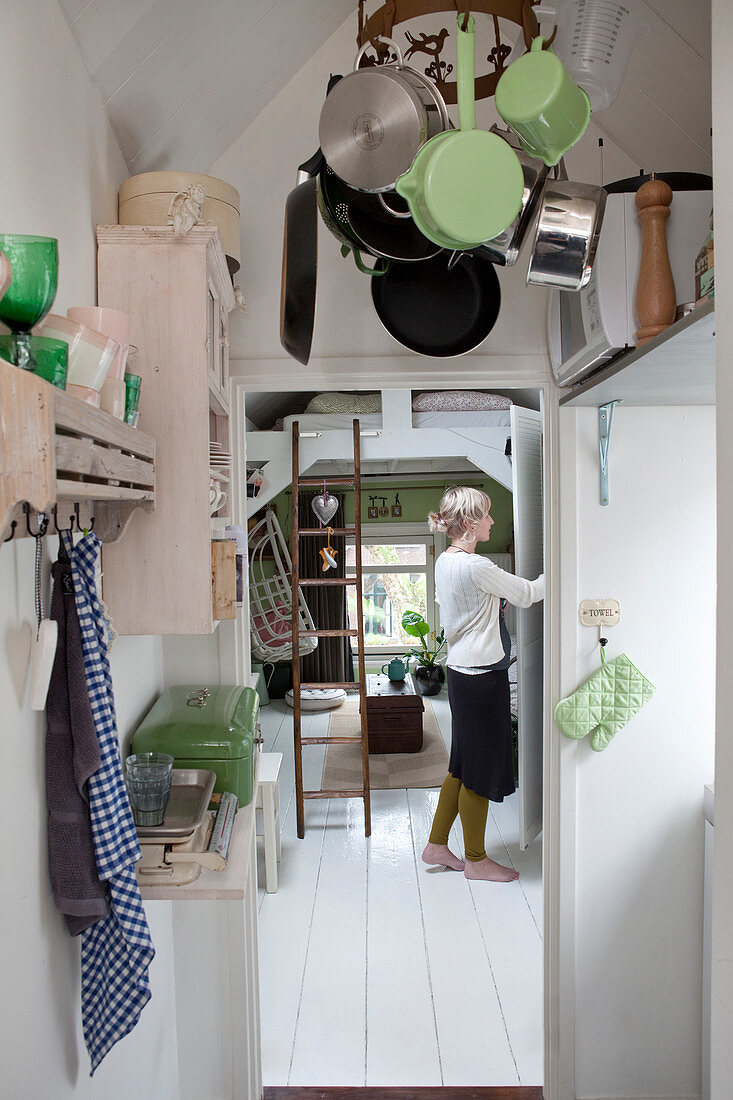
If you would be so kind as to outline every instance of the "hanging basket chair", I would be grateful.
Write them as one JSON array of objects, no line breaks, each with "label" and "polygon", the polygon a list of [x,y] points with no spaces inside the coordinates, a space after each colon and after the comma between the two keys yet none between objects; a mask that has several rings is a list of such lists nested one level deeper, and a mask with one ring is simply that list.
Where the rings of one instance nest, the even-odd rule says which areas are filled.
[{"label": "hanging basket chair", "polygon": [[[249,534],[249,560],[250,626],[252,654],[256,660],[272,662],[292,660],[292,564],[287,545],[273,508],[267,505],[265,515]],[[299,628],[301,632],[315,629],[314,621],[300,589],[298,595]],[[300,635],[299,642],[299,655],[304,656],[316,650],[318,639]]]}]

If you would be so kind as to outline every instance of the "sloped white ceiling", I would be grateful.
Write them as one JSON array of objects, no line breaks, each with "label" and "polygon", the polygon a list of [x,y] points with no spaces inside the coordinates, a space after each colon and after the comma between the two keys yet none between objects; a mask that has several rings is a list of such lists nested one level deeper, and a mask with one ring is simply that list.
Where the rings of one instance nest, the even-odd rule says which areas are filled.
[{"label": "sloped white ceiling", "polygon": [[[130,172],[172,169],[207,171],[312,54],[347,18],[352,18],[356,36],[356,0],[59,0],[91,76],[98,87]],[[594,117],[597,124],[643,168],[662,171],[671,164],[705,172],[711,172],[710,103],[710,0],[625,0],[638,6],[650,32],[637,40],[617,102]],[[368,5],[369,15],[381,0]]]},{"label": "sloped white ceiling", "polygon": [[350,0],[58,0],[77,41],[89,73],[99,89],[113,129],[131,173],[175,169],[205,172],[296,72],[306,58],[353,12],[356,33],[355,4]]}]

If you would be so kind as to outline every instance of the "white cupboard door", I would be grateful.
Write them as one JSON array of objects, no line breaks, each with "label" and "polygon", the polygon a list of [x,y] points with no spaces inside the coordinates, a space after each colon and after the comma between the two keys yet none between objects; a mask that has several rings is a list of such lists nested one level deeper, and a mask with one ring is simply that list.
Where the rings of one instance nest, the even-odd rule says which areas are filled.
[{"label": "white cupboard door", "polygon": [[[519,749],[519,829],[520,847],[524,850],[542,829],[543,775],[543,602],[537,602],[529,608],[516,609],[516,631]],[[535,579],[543,570],[543,506],[542,421],[540,412],[513,406],[511,410],[515,573],[527,579]]]}]

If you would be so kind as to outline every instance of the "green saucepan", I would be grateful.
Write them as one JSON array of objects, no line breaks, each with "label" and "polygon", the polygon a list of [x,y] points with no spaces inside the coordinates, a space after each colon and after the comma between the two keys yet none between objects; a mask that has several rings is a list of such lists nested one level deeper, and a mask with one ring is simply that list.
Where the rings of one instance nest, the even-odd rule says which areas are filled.
[{"label": "green saucepan", "polygon": [[438,134],[425,143],[414,158],[411,168],[397,179],[396,190],[407,200],[414,223],[424,235],[444,248],[455,250],[470,249],[499,235],[513,222],[522,205],[524,183],[522,169],[516,154],[503,139],[487,131],[476,129],[475,117],[474,64],[474,19],[469,16],[463,29],[464,15],[459,15],[457,23],[457,74],[460,129]]}]

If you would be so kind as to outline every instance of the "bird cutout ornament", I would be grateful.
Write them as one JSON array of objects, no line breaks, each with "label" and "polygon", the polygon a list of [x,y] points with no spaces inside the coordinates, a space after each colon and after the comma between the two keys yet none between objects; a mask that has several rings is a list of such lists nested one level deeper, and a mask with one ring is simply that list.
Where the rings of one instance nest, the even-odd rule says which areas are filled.
[{"label": "bird cutout ornament", "polygon": [[334,530],[330,526],[327,528],[328,536],[327,546],[321,548],[319,552],[322,559],[322,571],[325,572],[329,569],[338,567],[336,558],[338,551],[331,547],[330,540]]},{"label": "bird cutout ornament", "polygon": [[312,509],[318,518],[322,526],[326,525],[332,520],[338,509],[338,501],[334,496],[330,495],[324,485],[324,489],[322,493],[314,497],[311,502]]}]

